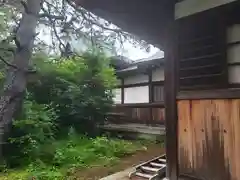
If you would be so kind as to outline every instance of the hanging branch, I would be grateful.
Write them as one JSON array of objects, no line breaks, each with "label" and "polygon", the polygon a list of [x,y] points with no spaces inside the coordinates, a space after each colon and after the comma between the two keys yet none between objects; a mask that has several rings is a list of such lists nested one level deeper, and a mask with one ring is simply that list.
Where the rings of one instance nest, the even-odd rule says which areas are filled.
[{"label": "hanging branch", "polygon": [[15,65],[10,63],[1,56],[0,55],[0,60],[6,65],[17,70],[22,71],[26,73],[31,74],[38,72],[37,71],[32,69],[33,70],[27,69],[22,69]]}]

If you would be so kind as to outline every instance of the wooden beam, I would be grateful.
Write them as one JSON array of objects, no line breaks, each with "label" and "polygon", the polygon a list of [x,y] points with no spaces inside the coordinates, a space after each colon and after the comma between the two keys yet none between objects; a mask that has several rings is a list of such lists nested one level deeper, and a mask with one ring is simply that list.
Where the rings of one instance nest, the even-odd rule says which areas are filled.
[{"label": "wooden beam", "polygon": [[177,123],[178,125],[177,110],[176,100],[177,82],[177,72],[176,74],[177,65],[176,58],[178,58],[176,55],[178,54],[177,49],[178,44],[177,37],[177,25],[176,27],[177,22],[173,20],[173,22],[171,22],[167,32],[169,32],[168,33],[167,37],[168,41],[164,48],[165,54],[166,63],[165,70],[165,97],[166,119],[166,145],[167,167],[167,178],[170,180],[178,180],[178,130]]},{"label": "wooden beam", "polygon": [[237,46],[235,45],[240,45],[240,41],[235,41],[237,42],[232,42],[227,44],[228,47]]},{"label": "wooden beam", "polygon": [[240,88],[240,83],[230,83],[228,84],[229,88]]},{"label": "wooden beam", "polygon": [[229,66],[240,66],[240,62],[233,62],[231,63],[226,64]]},{"label": "wooden beam", "polygon": [[[117,86],[117,88],[126,88],[137,87],[148,86],[149,84],[149,82],[144,82],[140,83],[128,84],[125,84]],[[123,77],[122,79],[124,79]]]},{"label": "wooden beam", "polygon": [[[177,99],[180,100],[191,100],[208,99],[236,99],[240,98],[240,93],[239,89],[225,89],[219,90],[221,89],[214,89],[216,90],[211,90],[193,91],[184,91],[178,92]],[[240,88],[238,87],[235,84],[235,88]],[[233,84],[232,86],[234,86]]]},{"label": "wooden beam", "polygon": [[151,107],[156,108],[163,108],[165,107],[164,102],[159,102],[155,103],[134,103],[120,104],[116,104],[113,106],[120,107],[128,107],[143,108],[147,108]]},{"label": "wooden beam", "polygon": [[[137,87],[145,86],[149,86],[149,81],[147,82],[137,83],[131,84],[127,84],[119,85],[115,88],[120,88],[125,87],[123,88]],[[152,81],[152,84],[155,85],[164,85],[164,81]]]}]

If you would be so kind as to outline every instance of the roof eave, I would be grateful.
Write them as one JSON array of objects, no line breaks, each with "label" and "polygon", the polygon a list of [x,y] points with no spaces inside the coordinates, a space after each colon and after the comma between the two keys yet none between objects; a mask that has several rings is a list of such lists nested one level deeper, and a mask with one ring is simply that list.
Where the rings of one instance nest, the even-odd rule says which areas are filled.
[{"label": "roof eave", "polygon": [[141,0],[143,1],[135,0],[120,0],[122,1],[116,0],[75,0],[77,4],[92,12],[101,17],[115,24],[124,30],[137,36],[151,44],[152,44],[160,48],[163,44],[165,40],[166,27],[168,23],[174,15],[174,8],[175,0],[151,0],[151,3],[149,3],[149,0]]}]

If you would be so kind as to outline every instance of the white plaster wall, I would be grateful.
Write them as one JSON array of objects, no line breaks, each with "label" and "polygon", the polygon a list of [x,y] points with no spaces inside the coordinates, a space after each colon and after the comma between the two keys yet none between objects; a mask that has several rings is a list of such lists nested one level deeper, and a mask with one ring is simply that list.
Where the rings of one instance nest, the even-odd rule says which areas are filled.
[{"label": "white plaster wall", "polygon": [[240,62],[240,45],[237,45],[233,46],[229,48],[228,47],[227,55],[228,59],[228,63],[231,63]]},{"label": "white plaster wall", "polygon": [[[237,62],[240,62],[240,45],[234,45],[229,47],[227,52],[228,62],[229,64]],[[229,43],[233,42],[240,41],[240,24],[236,25],[234,25],[228,28],[227,42]],[[239,65],[235,65],[233,66],[229,66],[228,70],[229,76],[229,83],[240,83],[240,67]]]},{"label": "white plaster wall", "polygon": [[134,87],[128,88],[124,88],[124,103],[128,104],[131,103],[149,103],[149,87],[147,86],[143,86],[139,87]]},{"label": "white plaster wall", "polygon": [[175,4],[175,18],[177,19],[191,15],[197,13],[213,8],[219,6],[236,1],[238,0],[185,0],[180,2],[179,2]]},{"label": "white plaster wall", "polygon": [[113,100],[115,104],[121,104],[121,88],[117,88],[119,89],[114,89],[113,92],[114,95]]},{"label": "white plaster wall", "polygon": [[236,24],[234,25],[229,27],[227,31],[228,35],[227,37],[227,41],[230,43],[233,42],[240,41],[240,24]]},{"label": "white plaster wall", "polygon": [[125,85],[132,84],[141,83],[150,81],[149,80],[149,76],[144,74],[138,74],[140,75],[131,76],[124,79],[124,83]]},{"label": "white plaster wall", "polygon": [[240,66],[230,66],[228,70],[229,70],[229,83],[240,83]]},{"label": "white plaster wall", "polygon": [[152,73],[152,81],[164,81],[164,68],[157,68],[159,69],[155,69]]}]

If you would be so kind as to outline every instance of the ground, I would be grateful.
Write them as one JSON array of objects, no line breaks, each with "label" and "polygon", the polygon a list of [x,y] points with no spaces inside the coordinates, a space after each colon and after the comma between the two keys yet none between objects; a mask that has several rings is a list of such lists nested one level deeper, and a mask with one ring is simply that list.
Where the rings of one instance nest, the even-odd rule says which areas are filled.
[{"label": "ground", "polygon": [[101,178],[117,172],[122,171],[131,167],[137,165],[153,158],[161,155],[165,153],[164,148],[161,148],[161,145],[157,144],[155,145],[149,145],[147,148],[149,149],[146,151],[141,151],[137,152],[134,154],[133,155],[122,158],[119,162],[112,166],[108,167],[100,166],[102,167],[94,167],[90,169],[82,170],[77,171],[74,176],[73,179],[76,180],[97,180]]}]

